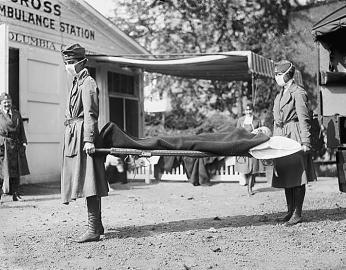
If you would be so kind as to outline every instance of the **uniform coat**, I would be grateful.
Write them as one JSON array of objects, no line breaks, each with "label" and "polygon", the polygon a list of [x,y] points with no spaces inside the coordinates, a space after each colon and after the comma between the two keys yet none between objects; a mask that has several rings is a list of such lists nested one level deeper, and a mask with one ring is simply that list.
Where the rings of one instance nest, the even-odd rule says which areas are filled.
[{"label": "uniform coat", "polygon": [[[243,174],[253,174],[261,172],[265,172],[263,167],[257,159],[249,157],[236,157],[235,167],[235,171],[236,171]],[[245,116],[243,116],[238,119],[236,128],[244,128],[248,131],[251,132],[255,129],[259,128],[260,126],[260,120],[258,119],[254,116],[253,117],[252,125],[248,124],[244,125]]]},{"label": "uniform coat", "polygon": [[23,143],[27,143],[27,141],[23,124],[23,121],[20,114],[17,110],[11,109],[11,115],[9,115],[2,110],[0,110],[0,178],[4,180],[3,189],[4,193],[10,193],[10,178],[18,178],[21,176],[30,174],[29,170],[25,152],[25,146],[23,146]]},{"label": "uniform coat", "polygon": [[[276,97],[274,101],[273,113],[274,117],[274,127],[273,136],[284,136],[295,140],[302,144],[311,147],[310,116],[308,106],[308,100],[306,91],[294,82],[285,91],[281,91]],[[302,152],[297,153],[286,157],[279,158],[274,160],[274,164],[276,172],[272,178],[272,186],[279,188],[289,188],[302,185],[307,183],[307,181],[312,181],[316,179],[314,168],[312,162],[311,154],[306,154]]]},{"label": "uniform coat", "polygon": [[65,115],[65,128],[63,148],[63,157],[61,177],[61,191],[63,204],[81,197],[98,196],[108,196],[108,186],[105,178],[104,157],[95,155],[89,156],[83,151],[84,143],[89,142],[94,143],[96,148],[101,146],[98,128],[99,105],[98,92],[99,92],[95,81],[89,74],[87,69],[83,69],[74,80],[71,90],[68,97]]}]

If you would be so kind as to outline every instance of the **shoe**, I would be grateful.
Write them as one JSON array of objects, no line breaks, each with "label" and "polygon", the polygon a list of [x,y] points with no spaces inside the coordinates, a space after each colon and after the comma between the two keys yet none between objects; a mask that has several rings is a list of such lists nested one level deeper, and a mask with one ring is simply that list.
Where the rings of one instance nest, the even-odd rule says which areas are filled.
[{"label": "shoe", "polygon": [[302,222],[302,217],[295,214],[285,223],[285,226],[292,226]]},{"label": "shoe", "polygon": [[293,214],[293,212],[289,213],[288,212],[285,216],[277,218],[276,221],[279,222],[288,222],[291,218]]},{"label": "shoe", "polygon": [[101,240],[100,239],[100,235],[99,233],[95,233],[89,230],[87,230],[84,234],[77,239],[76,242],[81,243],[97,241]]},{"label": "shoe", "polygon": [[13,201],[23,201],[22,197],[16,192],[14,193],[13,193],[12,197]]}]

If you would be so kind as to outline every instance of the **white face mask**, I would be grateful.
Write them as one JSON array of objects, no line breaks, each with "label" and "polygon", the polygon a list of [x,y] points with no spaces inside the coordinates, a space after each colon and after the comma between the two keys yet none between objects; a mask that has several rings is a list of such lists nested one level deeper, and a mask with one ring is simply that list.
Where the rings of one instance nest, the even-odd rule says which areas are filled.
[{"label": "white face mask", "polygon": [[73,76],[76,76],[77,74],[76,70],[75,69],[75,64],[69,64],[65,65],[65,68],[67,72]]},{"label": "white face mask", "polygon": [[281,74],[283,75],[279,75],[275,76],[275,79],[278,85],[282,87],[283,86],[287,83],[284,81],[284,78],[285,74]]},{"label": "white face mask", "polygon": [[294,65],[290,64],[290,66],[287,71],[286,70],[283,74],[277,75],[276,74],[275,79],[278,85],[282,87],[283,86],[285,86],[288,81],[286,83],[284,79],[284,78],[286,74],[290,71],[292,66]]}]

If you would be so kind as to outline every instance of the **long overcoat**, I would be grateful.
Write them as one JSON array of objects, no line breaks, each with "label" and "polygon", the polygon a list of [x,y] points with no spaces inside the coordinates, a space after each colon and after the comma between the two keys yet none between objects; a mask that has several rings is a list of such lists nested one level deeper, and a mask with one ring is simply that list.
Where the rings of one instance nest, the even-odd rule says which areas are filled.
[{"label": "long overcoat", "polygon": [[[309,111],[307,94],[305,90],[294,82],[285,91],[283,90],[277,95],[274,101],[273,113],[274,119],[274,125],[273,136],[284,136],[295,140],[302,144],[311,147],[311,120]],[[301,152],[285,157],[279,158],[274,160],[274,164],[275,170],[272,171],[272,186],[279,188],[289,188],[305,184],[309,181],[314,181],[316,177],[312,161],[311,155]]]},{"label": "long overcoat", "polygon": [[10,116],[2,110],[0,110],[0,174],[0,178],[4,180],[3,189],[4,193],[9,193],[10,189],[10,178],[16,178],[30,173],[25,152],[25,146],[23,146],[23,143],[27,143],[27,141],[22,118],[20,114],[17,110],[13,109],[12,108]]},{"label": "long overcoat", "polygon": [[95,81],[89,74],[87,69],[83,69],[75,78],[67,100],[67,105],[65,113],[65,127],[63,149],[63,156],[61,176],[61,186],[62,202],[66,204],[73,200],[82,197],[96,196],[108,196],[108,186],[105,178],[104,157],[96,155],[89,156],[83,151],[84,143],[89,142],[94,143],[96,148],[101,146],[101,142],[98,127],[99,106],[98,89]]},{"label": "long overcoat", "polygon": [[[235,167],[235,171],[236,171],[243,174],[255,174],[260,172],[264,172],[264,169],[261,163],[257,159],[250,157],[236,157]],[[254,116],[253,115],[253,120],[251,125],[248,124],[244,125],[245,116],[243,116],[238,119],[236,127],[239,128],[244,128],[248,131],[251,132],[255,129],[260,127],[261,124],[259,119]]]}]

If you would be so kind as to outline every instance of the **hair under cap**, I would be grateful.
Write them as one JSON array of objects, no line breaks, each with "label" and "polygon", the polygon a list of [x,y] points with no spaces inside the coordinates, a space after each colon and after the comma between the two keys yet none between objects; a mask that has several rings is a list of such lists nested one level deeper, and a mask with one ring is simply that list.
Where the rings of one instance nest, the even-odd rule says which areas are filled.
[{"label": "hair under cap", "polygon": [[287,71],[290,67],[294,66],[290,61],[286,60],[282,60],[280,61],[275,63],[274,70],[275,73],[283,73]]},{"label": "hair under cap", "polygon": [[61,51],[64,61],[71,60],[80,60],[85,58],[85,48],[84,48],[78,44],[74,44]]},{"label": "hair under cap", "polygon": [[0,102],[2,102],[4,100],[12,100],[11,96],[7,93],[1,93],[0,96]]}]

